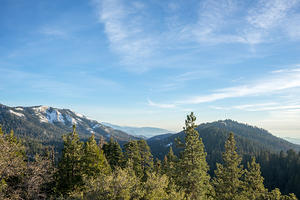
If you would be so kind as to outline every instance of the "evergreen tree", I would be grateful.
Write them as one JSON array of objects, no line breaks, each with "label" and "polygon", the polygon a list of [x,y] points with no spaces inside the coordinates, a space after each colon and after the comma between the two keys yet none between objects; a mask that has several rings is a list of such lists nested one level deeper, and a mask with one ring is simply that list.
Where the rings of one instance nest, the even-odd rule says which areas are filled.
[{"label": "evergreen tree", "polygon": [[243,177],[244,188],[244,192],[248,199],[258,200],[263,199],[265,199],[267,193],[267,189],[265,187],[263,183],[264,179],[261,175],[260,166],[255,160],[255,157],[252,157],[250,164],[248,161],[247,166],[248,166],[246,171],[245,169],[244,179]]},{"label": "evergreen tree", "polygon": [[215,199],[226,200],[240,200],[246,198],[242,194],[243,188],[243,184],[241,178],[244,172],[241,163],[242,158],[237,154],[236,149],[236,144],[233,133],[230,133],[229,137],[225,144],[225,151],[222,156],[224,165],[217,163],[217,168],[215,171],[215,177],[213,183],[215,190]]},{"label": "evergreen tree", "polygon": [[94,134],[91,134],[93,135],[89,138],[84,147],[84,158],[83,156],[84,168],[85,173],[88,177],[86,178],[99,176],[101,174],[106,174],[110,173],[110,167],[105,157],[103,152],[99,147],[96,142]]},{"label": "evergreen tree", "polygon": [[175,156],[172,147],[170,147],[168,154],[165,156],[163,164],[163,173],[165,174],[169,177],[170,181],[174,181],[174,180],[176,176],[177,165],[178,159],[176,155]]},{"label": "evergreen tree", "polygon": [[63,136],[64,148],[62,153],[62,157],[59,163],[57,175],[57,189],[59,193],[65,195],[75,190],[81,190],[83,183],[84,170],[83,165],[83,143],[79,139],[79,137],[76,131],[76,127],[77,126],[73,125],[73,132]]},{"label": "evergreen tree", "polygon": [[117,167],[124,167],[124,158],[122,150],[120,146],[117,141],[116,141],[111,137],[109,142],[107,144],[103,144],[103,150],[106,158],[112,169],[113,170]]},{"label": "evergreen tree", "polygon": [[152,172],[153,168],[153,157],[150,151],[150,149],[145,140],[141,140],[137,141],[131,141],[124,145],[125,154],[126,160],[132,160],[133,162],[133,168],[137,176],[137,177],[141,178],[144,182],[147,178],[147,172]]},{"label": "evergreen tree", "polygon": [[185,121],[185,125],[184,129],[185,135],[185,148],[183,152],[182,157],[179,162],[179,167],[177,179],[177,183],[183,188],[185,189],[186,196],[191,199],[198,200],[196,199],[202,200],[209,199],[213,191],[213,189],[210,183],[210,177],[208,173],[209,167],[206,161],[206,154],[204,150],[204,146],[201,139],[199,139],[199,133],[195,130],[196,126],[195,124],[196,118],[192,112],[187,118]]}]

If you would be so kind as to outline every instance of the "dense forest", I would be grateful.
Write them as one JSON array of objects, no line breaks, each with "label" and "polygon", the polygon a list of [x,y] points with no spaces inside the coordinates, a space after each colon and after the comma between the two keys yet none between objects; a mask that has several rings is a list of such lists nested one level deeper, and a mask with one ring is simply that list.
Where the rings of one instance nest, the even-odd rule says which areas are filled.
[{"label": "dense forest", "polygon": [[[237,144],[236,139],[241,142],[241,138],[236,136],[232,133],[228,134],[224,132],[225,142],[221,142],[216,134],[215,148],[205,147],[202,139],[205,135],[198,130],[195,123],[196,118],[192,112],[187,118],[182,136],[176,139],[176,153],[169,145],[167,154],[154,157],[149,146],[145,140],[132,140],[121,146],[112,136],[107,143],[103,138],[97,142],[93,133],[87,140],[81,141],[74,125],[73,131],[62,136],[63,146],[61,154],[56,154],[54,148],[40,148],[39,154],[32,156],[32,152],[37,152],[27,149],[36,146],[33,139],[25,145],[23,141],[16,137],[13,131],[6,133],[0,127],[0,147],[2,151],[0,155],[0,199],[94,199],[113,200],[126,199],[159,200],[164,199],[169,200],[178,199],[203,200],[208,199],[235,200],[281,200],[298,199],[292,192],[299,196],[300,174],[300,154],[292,150],[278,153],[261,149],[249,149],[249,152],[255,150],[255,154],[245,154]],[[267,175],[269,179],[264,179],[262,175]],[[210,128],[212,134],[217,132]],[[245,140],[244,145],[248,145]]]}]

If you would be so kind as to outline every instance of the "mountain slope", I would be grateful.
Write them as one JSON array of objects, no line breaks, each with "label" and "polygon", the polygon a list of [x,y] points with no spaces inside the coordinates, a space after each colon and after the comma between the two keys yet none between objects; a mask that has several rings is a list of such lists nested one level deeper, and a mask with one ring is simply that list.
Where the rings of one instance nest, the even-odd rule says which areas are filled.
[{"label": "mountain slope", "polygon": [[[300,150],[300,146],[289,142],[278,137],[274,136],[267,131],[263,129],[236,122],[231,120],[222,120],[215,122],[209,123],[205,123],[200,125],[196,128],[205,145],[206,150],[209,156],[217,152],[222,152],[224,149],[224,144],[229,132],[233,132],[236,138],[239,152],[245,154],[253,154],[265,150],[274,152],[285,151],[289,149]],[[147,141],[154,155],[161,158],[166,154],[170,146],[172,146],[176,154],[181,150],[176,148],[176,144],[175,139],[179,137],[182,141],[184,137],[184,132],[179,133],[175,134],[168,137],[162,137],[164,136],[148,139]]]},{"label": "mountain slope", "polygon": [[68,109],[59,109],[46,106],[20,107],[11,107],[0,104],[0,124],[2,124],[4,130],[7,132],[13,129],[18,136],[38,139],[38,140],[47,142],[56,141],[61,141],[61,136],[71,131],[72,129],[72,125],[75,124],[77,128],[76,130],[82,139],[89,137],[93,132],[96,138],[100,138],[102,135],[106,140],[111,137],[112,137],[120,142],[125,142],[134,139],[139,139],[122,131],[111,128],[100,123],[95,120],[89,119],[83,115],[74,112]]},{"label": "mountain slope", "polygon": [[168,133],[172,133],[173,132],[165,129],[164,129],[152,127],[139,127],[121,126],[112,124],[104,122],[100,122],[104,125],[108,126],[117,130],[120,130],[125,132],[131,135],[138,136],[138,137],[143,136],[147,138],[152,137],[156,135],[164,134]]}]

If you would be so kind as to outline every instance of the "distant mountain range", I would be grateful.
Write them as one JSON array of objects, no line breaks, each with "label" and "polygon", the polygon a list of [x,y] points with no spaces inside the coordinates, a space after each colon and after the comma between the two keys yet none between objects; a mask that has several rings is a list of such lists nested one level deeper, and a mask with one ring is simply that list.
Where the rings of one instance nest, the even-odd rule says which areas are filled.
[{"label": "distant mountain range", "polygon": [[[147,141],[154,155],[158,157],[163,157],[171,145],[177,153],[181,150],[176,147],[175,138],[184,138],[184,133],[180,132],[175,134],[167,130],[158,128],[148,127],[139,127],[119,126],[90,119],[83,115],[67,109],[61,109],[45,106],[19,107],[11,107],[0,104],[0,123],[5,131],[9,132],[12,128],[18,136],[25,138],[29,138],[40,141],[44,144],[62,143],[61,136],[73,130],[71,125],[75,124],[80,137],[84,140],[88,138],[93,133],[98,140],[102,135],[107,141],[111,136],[122,144],[128,141],[150,137]],[[238,146],[243,153],[265,150],[276,152],[283,150],[293,149],[299,152],[300,146],[289,142],[283,139],[274,136],[266,130],[230,120],[221,120],[216,122],[200,124],[197,129],[204,142],[207,152],[219,150],[222,151],[224,144],[229,132],[233,132],[236,136]]]},{"label": "distant mountain range", "polygon": [[61,141],[61,136],[71,131],[72,131],[72,125],[75,124],[77,128],[76,129],[80,136],[80,137],[84,139],[89,137],[93,133],[97,139],[103,136],[106,140],[111,137],[112,137],[120,142],[126,142],[130,140],[141,139],[126,133],[120,130],[115,129],[100,123],[95,120],[90,119],[83,115],[75,112],[68,109],[61,109],[45,106],[19,107],[11,107],[0,104],[0,123],[3,127],[3,129],[7,132],[13,129],[17,136],[26,137],[37,139],[41,141]]},{"label": "distant mountain range", "polygon": [[300,138],[294,138],[288,137],[284,137],[284,139],[292,143],[300,145]]},{"label": "distant mountain range", "polygon": [[105,125],[117,130],[123,131],[134,136],[148,138],[158,135],[170,133],[174,133],[175,132],[164,129],[152,127],[140,127],[122,126],[116,125],[109,123],[105,122],[101,122],[101,124]]}]

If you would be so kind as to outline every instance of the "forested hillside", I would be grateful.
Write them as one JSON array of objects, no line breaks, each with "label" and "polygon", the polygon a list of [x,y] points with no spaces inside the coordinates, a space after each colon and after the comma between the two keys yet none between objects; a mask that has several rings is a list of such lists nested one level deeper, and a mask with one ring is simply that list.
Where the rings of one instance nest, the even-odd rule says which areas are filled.
[{"label": "forested hillside", "polygon": [[[186,120],[182,139],[179,138],[176,142],[181,148],[179,156],[175,155],[170,144],[168,152],[162,160],[154,159],[149,146],[145,140],[133,140],[126,143],[122,149],[117,141],[112,138],[107,142],[103,139],[97,143],[92,133],[86,142],[81,140],[74,124],[72,132],[63,135],[63,150],[61,156],[55,159],[55,153],[51,149],[29,160],[25,153],[25,148],[21,141],[15,137],[13,131],[5,133],[0,126],[0,147],[2,151],[0,158],[0,199],[99,199],[103,200],[136,199],[146,200],[161,199],[169,200],[182,199],[201,200],[205,199],[244,200],[262,199],[271,200],[275,199],[284,200],[297,199],[295,195],[289,192],[299,193],[300,155],[295,153],[291,150],[286,153],[274,154],[264,151],[265,155],[259,153],[256,159],[254,156],[245,160],[246,165],[242,165],[243,160],[239,150],[242,143],[237,144],[233,133],[224,134],[224,142],[216,141],[216,146],[222,149],[221,157],[212,173],[208,173],[211,167],[207,162],[207,156],[206,149],[201,136],[196,129],[195,121],[196,117],[191,113]],[[265,181],[261,173],[261,167],[256,160],[269,166],[269,173],[273,172],[272,167],[276,168],[279,178],[287,179],[289,188],[280,191],[277,187],[282,187],[283,182],[272,185],[273,189],[268,189],[265,184],[270,184],[270,180]],[[288,179],[293,173],[294,179]],[[210,134],[214,133],[213,129],[207,129],[211,130]]]}]

